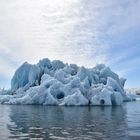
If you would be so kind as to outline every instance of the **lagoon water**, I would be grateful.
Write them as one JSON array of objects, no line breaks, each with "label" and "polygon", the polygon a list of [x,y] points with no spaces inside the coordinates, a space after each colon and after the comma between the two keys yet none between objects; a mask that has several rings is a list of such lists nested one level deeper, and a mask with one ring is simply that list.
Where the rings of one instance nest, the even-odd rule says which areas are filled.
[{"label": "lagoon water", "polygon": [[[40,55],[43,58],[47,57],[51,59],[57,59],[66,60],[70,63],[76,62],[80,65],[91,66],[97,63],[105,62],[106,59],[105,54],[107,48],[106,39],[109,32],[106,31],[106,26],[111,28],[112,23],[116,21],[112,21],[106,24],[106,18],[113,19],[114,15],[108,9],[113,7],[115,14],[117,9],[116,2],[112,1],[110,5],[107,4],[103,1],[95,1],[91,0],[87,1],[79,0],[66,0],[56,1],[48,0],[17,0],[13,1],[9,0],[1,0],[0,5],[0,46],[2,51],[0,53],[1,56],[7,56],[9,63],[5,69],[7,70],[7,74],[11,75],[14,70],[10,70],[13,66],[13,69],[19,65],[19,61],[24,61],[27,57],[29,62],[36,62],[40,59]],[[117,107],[69,107],[47,106],[37,106],[15,105],[0,105],[0,140],[17,139],[27,140],[31,139],[62,140],[102,140],[100,139],[109,140],[119,140],[140,139],[140,102],[129,102]],[[104,9],[107,13],[107,17],[104,16]],[[115,32],[113,26],[110,30]],[[25,54],[21,51],[27,49]],[[10,69],[8,65],[11,65]]]},{"label": "lagoon water", "polygon": [[43,140],[41,139],[48,140],[102,140],[100,139],[107,140],[127,140],[132,139],[136,140],[140,139],[140,112],[139,105],[140,107],[140,102],[131,102],[125,103],[121,106],[113,107],[69,107],[49,106],[27,105],[0,105],[0,139],[2,140],[13,139],[17,140],[22,139],[26,140],[30,139]]}]

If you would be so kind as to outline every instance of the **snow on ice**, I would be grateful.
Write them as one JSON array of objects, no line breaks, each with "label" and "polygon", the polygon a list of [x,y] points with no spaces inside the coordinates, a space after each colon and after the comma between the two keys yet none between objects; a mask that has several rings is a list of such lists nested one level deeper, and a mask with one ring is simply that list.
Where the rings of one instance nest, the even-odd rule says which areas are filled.
[{"label": "snow on ice", "polygon": [[126,79],[122,78],[119,78],[119,76],[113,72],[112,72],[110,68],[102,64],[98,65],[94,68],[90,68],[80,67],[75,64],[65,64],[59,60],[50,61],[50,60],[46,58],[39,61],[39,63],[35,65],[29,64],[26,62],[18,68],[13,77],[11,81],[11,89],[7,91],[3,90],[0,91],[0,104],[30,104],[53,105],[64,105],[69,106],[74,105],[72,106],[79,105],[121,105],[124,101],[128,101],[135,100],[135,96],[130,94],[126,94],[125,89],[124,91],[124,86]]}]

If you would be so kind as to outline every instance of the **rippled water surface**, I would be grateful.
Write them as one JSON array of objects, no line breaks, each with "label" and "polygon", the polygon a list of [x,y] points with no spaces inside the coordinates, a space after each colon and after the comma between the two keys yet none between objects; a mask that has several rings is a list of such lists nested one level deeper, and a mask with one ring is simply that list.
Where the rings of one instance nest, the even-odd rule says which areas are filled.
[{"label": "rippled water surface", "polygon": [[[0,45],[1,49],[0,56],[3,56],[8,59],[3,61],[5,65],[7,60],[10,62],[6,66],[6,73],[11,75],[11,68],[16,66],[25,59],[35,63],[41,58],[47,57],[51,59],[60,59],[68,62],[86,66],[91,66],[97,63],[101,63],[106,62],[106,50],[108,47],[106,40],[111,31],[115,32],[113,24],[117,20],[112,20],[115,14],[120,12],[119,9],[120,5],[117,6],[118,1],[115,2],[110,0],[111,4],[108,5],[104,0],[99,1],[91,0],[86,1],[80,0],[56,0],[52,2],[52,0],[0,0]],[[24,140],[33,139],[60,140],[102,140],[100,139],[109,140],[109,139],[116,140],[140,139],[140,102],[129,102],[120,107],[67,107],[45,106],[16,106],[0,105],[0,140],[15,139],[26,139]],[[113,53],[115,60],[111,58],[112,63],[116,62],[116,58]],[[107,10],[113,7],[113,11],[111,12]],[[104,9],[108,13],[104,15]],[[117,25],[123,26],[119,22]],[[109,30],[105,30],[110,27],[112,28]],[[130,12],[126,12],[127,16]],[[108,25],[105,21],[109,21]],[[121,37],[117,33],[117,37]],[[125,11],[132,8],[127,8]],[[8,65],[12,66],[9,69]],[[115,40],[116,36],[114,36]]]},{"label": "rippled water surface", "polygon": [[0,105],[0,134],[1,140],[12,139],[36,139],[59,140],[92,140],[97,139],[95,140],[108,139],[119,140],[134,139],[136,140],[140,138],[140,112],[139,105],[140,107],[140,102],[129,102],[131,103],[126,103],[122,106],[114,107],[69,107],[47,106],[41,106],[33,105],[35,106],[13,105],[14,106],[6,105]]}]

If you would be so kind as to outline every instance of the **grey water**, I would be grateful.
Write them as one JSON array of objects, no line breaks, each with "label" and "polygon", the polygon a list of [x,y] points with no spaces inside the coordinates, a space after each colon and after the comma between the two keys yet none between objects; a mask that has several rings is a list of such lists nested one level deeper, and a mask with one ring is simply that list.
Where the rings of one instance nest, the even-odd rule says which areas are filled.
[{"label": "grey water", "polygon": [[[107,18],[111,19],[115,16],[108,9],[116,7],[116,2],[110,0],[112,4],[108,5],[103,1],[88,0],[90,1],[76,0],[63,0],[59,1],[45,0],[13,0],[15,1],[7,0],[0,0],[0,37],[1,49],[0,56],[7,56],[7,59],[10,61],[8,65],[12,66],[13,69],[18,66],[19,62],[23,61],[28,58],[29,62],[36,62],[40,59],[40,55],[43,58],[47,57],[51,59],[57,59],[66,60],[70,63],[77,63],[80,65],[91,66],[97,63],[101,63],[106,62],[106,52],[108,44],[105,44],[106,36],[105,32],[107,32],[105,26],[110,27],[112,21],[107,24],[103,21]],[[46,106],[6,105],[0,105],[0,140],[17,139],[27,140],[30,139],[62,140],[96,140],[107,139],[119,140],[140,139],[140,102],[130,102],[117,107],[68,107]],[[9,67],[5,67],[6,71],[10,76],[14,70],[11,72]],[[110,16],[105,17],[103,9],[105,9]],[[20,52],[25,49],[27,53],[22,53]]]},{"label": "grey water", "polygon": [[125,103],[121,106],[111,107],[91,107],[87,106],[83,107],[73,107],[53,106],[49,106],[27,105],[0,105],[0,140],[11,140],[9,139],[16,140],[22,139],[29,140],[27,139],[46,140],[103,140],[127,140],[131,139],[138,140],[140,139],[140,112],[139,105],[140,107],[140,102],[131,102]]}]

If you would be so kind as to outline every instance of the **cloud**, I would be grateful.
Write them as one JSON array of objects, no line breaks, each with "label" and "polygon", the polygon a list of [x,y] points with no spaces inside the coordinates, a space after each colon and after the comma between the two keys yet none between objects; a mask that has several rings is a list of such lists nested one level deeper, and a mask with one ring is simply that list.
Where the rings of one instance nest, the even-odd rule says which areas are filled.
[{"label": "cloud", "polygon": [[[140,9],[139,10],[140,5],[140,1],[137,0],[133,1],[128,0],[120,1],[112,1],[108,0],[103,8],[103,12],[101,15],[104,19],[105,24],[101,26],[103,29],[104,34],[103,37],[104,43],[108,46],[108,50],[106,56],[108,61],[107,64],[114,68],[121,73],[126,76],[131,71],[135,70],[138,66],[139,62],[140,42],[140,19],[139,15]],[[133,59],[134,60],[136,61],[134,63]],[[109,2],[110,4],[107,3]]]},{"label": "cloud", "polygon": [[138,0],[130,1],[132,0],[113,0],[106,0],[106,2],[103,0],[98,1],[98,0],[93,1],[93,0],[86,1],[72,0],[55,1],[55,5],[51,0],[46,1],[42,0],[34,2],[35,1],[18,1],[12,2],[0,1],[0,20],[1,24],[0,29],[0,61],[1,65],[0,70],[0,75],[2,75],[6,78],[9,77],[11,78],[14,72],[17,68],[21,64],[25,61],[32,63],[37,63],[38,60],[47,57],[51,59],[60,59],[66,62],[72,63],[76,63],[79,65],[84,65],[88,67],[92,67],[99,63],[105,63],[110,66],[116,71],[122,75],[125,75],[137,67],[137,64],[139,60],[139,43],[140,35],[139,31],[140,21],[139,13],[140,1]]}]

